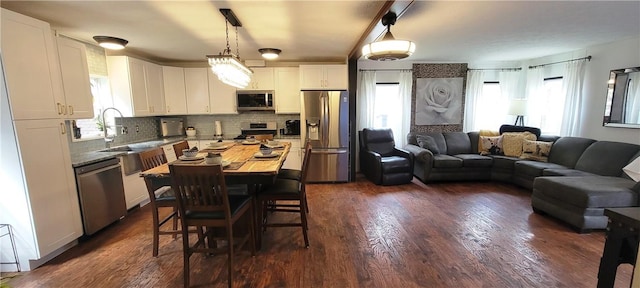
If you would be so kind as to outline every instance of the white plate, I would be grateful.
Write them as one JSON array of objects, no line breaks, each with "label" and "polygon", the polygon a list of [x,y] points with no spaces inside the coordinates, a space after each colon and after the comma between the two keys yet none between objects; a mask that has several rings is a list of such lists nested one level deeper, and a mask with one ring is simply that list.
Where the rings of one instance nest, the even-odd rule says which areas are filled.
[{"label": "white plate", "polygon": [[281,142],[280,144],[274,145],[265,144],[265,146],[273,149],[274,148],[283,148],[284,146]]},{"label": "white plate", "polygon": [[231,163],[231,161],[225,160],[223,160],[221,164],[223,168],[224,167],[229,166]]},{"label": "white plate", "polygon": [[274,152],[273,152],[270,154],[265,155],[259,152],[258,152],[254,154],[254,157],[259,158],[272,158],[280,156],[280,153]]},{"label": "white plate", "polygon": [[190,157],[187,157],[183,155],[178,158],[179,159],[185,161],[192,161],[201,160],[205,158],[201,156]]},{"label": "white plate", "polygon": [[230,146],[226,145],[214,146],[209,145],[207,148],[207,149],[220,150],[228,148]]},{"label": "white plate", "polygon": [[252,142],[244,140],[243,142],[242,140],[242,144],[249,145],[253,145],[262,143],[259,141],[254,141]]}]

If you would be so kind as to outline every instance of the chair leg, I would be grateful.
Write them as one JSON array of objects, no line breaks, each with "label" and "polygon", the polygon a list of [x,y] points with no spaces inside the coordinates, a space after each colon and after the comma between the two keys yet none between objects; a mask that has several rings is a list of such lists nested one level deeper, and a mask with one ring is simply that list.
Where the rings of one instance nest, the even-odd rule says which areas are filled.
[{"label": "chair leg", "polygon": [[301,219],[302,229],[305,245],[306,248],[309,248],[309,242],[307,232],[308,229],[307,220],[306,210],[305,209],[304,198],[300,200],[300,211]]},{"label": "chair leg", "polygon": [[153,249],[152,253],[153,257],[157,257],[158,256],[159,244],[159,214],[158,207],[154,205],[156,204],[151,203],[152,207],[153,229]]},{"label": "chair leg", "polygon": [[[179,216],[178,215],[177,207],[174,206],[172,209],[173,209],[173,213],[175,213],[173,217],[172,218],[172,225],[173,231],[177,231],[178,219]],[[173,238],[174,240],[177,239],[177,234],[173,234]]]},{"label": "chair leg", "polygon": [[230,223],[229,222],[227,231],[228,245],[228,288],[232,288],[233,284],[233,256],[234,250],[233,231],[232,224]]},{"label": "chair leg", "polygon": [[255,226],[254,219],[255,221],[254,211],[253,207],[251,208],[249,212],[250,220],[249,239],[251,247],[251,255],[254,256],[256,255],[256,245],[255,230]]},{"label": "chair leg", "polygon": [[[190,261],[191,252],[189,246],[189,239],[188,232],[183,231],[182,233],[183,239],[183,261],[184,259],[183,268],[184,287],[186,288],[189,287],[190,269],[189,265]],[[200,228],[197,229],[200,230]]]}]

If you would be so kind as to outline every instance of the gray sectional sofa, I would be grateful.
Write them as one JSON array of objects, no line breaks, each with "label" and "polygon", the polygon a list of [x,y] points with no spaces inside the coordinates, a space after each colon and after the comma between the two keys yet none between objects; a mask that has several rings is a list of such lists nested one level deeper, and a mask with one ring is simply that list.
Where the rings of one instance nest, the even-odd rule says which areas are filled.
[{"label": "gray sectional sofa", "polygon": [[[578,137],[536,136],[539,141],[553,142],[548,158],[548,162],[543,162],[498,155],[479,156],[478,148],[479,134],[475,132],[447,132],[413,133],[407,135],[408,144],[404,148],[414,155],[414,176],[426,183],[441,181],[499,181],[512,183],[532,191],[532,208],[536,213],[545,214],[564,221],[580,232],[587,232],[593,229],[605,229],[607,224],[607,217],[603,215],[604,208],[639,206],[640,185],[631,179],[621,169],[640,155],[640,145],[607,141],[598,141],[591,139]],[[434,144],[420,146],[418,139],[424,140],[426,135]]]}]

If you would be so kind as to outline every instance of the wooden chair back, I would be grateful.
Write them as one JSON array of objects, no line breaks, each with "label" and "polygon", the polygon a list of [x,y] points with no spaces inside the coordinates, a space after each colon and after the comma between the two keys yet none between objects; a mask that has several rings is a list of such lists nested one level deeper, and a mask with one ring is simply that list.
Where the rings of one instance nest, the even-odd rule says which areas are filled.
[{"label": "wooden chair back", "polygon": [[162,148],[163,147],[159,147],[154,149],[143,151],[138,154],[141,164],[141,169],[144,171],[161,165],[168,162]]},{"label": "wooden chair back", "polygon": [[190,148],[188,143],[185,139],[185,141],[182,141],[172,145],[176,156],[176,158],[178,158],[183,155],[183,154],[182,150]]},{"label": "wooden chair back", "polygon": [[269,140],[273,140],[273,135],[271,134],[260,134],[258,135],[253,135],[257,141],[262,142],[268,141]]},{"label": "wooden chair back", "polygon": [[310,141],[306,141],[304,149],[305,152],[301,169],[301,178],[300,180],[304,190],[304,186],[307,182],[307,177],[308,173],[311,154],[311,150],[312,146]]},{"label": "wooden chair back", "polygon": [[172,182],[172,187],[178,200],[178,205],[180,213],[191,212],[221,213],[228,221],[231,217],[229,205],[228,194],[221,165],[169,165]]}]

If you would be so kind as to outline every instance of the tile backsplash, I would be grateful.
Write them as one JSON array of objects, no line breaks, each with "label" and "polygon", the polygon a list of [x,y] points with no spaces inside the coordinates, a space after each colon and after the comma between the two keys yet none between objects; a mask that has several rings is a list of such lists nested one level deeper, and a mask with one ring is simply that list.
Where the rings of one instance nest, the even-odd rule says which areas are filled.
[{"label": "tile backsplash", "polygon": [[[197,132],[197,136],[208,136],[214,134],[214,125],[215,121],[220,121],[223,133],[223,137],[227,139],[232,139],[241,133],[240,126],[240,122],[264,122],[275,121],[277,124],[277,129],[284,128],[286,120],[300,120],[300,114],[275,114],[271,112],[246,112],[233,115],[198,115],[168,116],[142,117],[116,118],[116,124],[126,126],[128,131],[127,134],[118,134],[115,138],[111,146],[115,146],[157,139],[159,134],[159,118],[178,117],[183,118],[185,128],[191,126],[195,128]],[[100,139],[72,142],[70,132],[68,138],[71,154],[90,152],[106,148],[104,139]],[[69,127],[69,120],[67,124]]]}]

